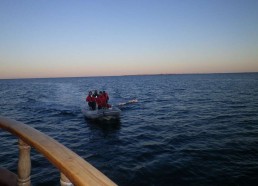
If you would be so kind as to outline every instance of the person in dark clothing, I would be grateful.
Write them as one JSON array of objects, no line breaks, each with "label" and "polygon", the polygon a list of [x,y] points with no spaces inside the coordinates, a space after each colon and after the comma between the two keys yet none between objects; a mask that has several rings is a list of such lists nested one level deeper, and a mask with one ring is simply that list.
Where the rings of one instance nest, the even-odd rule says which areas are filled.
[{"label": "person in dark clothing", "polygon": [[93,96],[91,91],[89,91],[89,93],[86,99],[86,102],[88,102],[88,106],[93,110],[96,110],[96,98]]},{"label": "person in dark clothing", "polygon": [[96,99],[99,95],[98,92],[99,91],[95,90],[93,95]]}]

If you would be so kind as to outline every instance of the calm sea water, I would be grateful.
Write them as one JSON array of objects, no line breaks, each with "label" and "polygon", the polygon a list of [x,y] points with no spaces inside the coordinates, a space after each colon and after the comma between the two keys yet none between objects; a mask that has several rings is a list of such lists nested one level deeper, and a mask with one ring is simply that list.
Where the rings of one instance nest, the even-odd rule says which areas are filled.
[{"label": "calm sea water", "polygon": [[[146,185],[258,185],[258,73],[240,74],[181,75],[137,76],[109,77],[79,78],[33,79],[9,80],[0,80],[0,115],[21,121],[47,134],[73,150],[121,186]],[[85,106],[85,97],[88,91],[93,89],[106,90],[109,94],[111,103],[115,105],[137,99],[138,103],[125,104],[121,107],[122,113],[120,120],[115,122],[97,122],[86,120],[81,112],[81,107]],[[32,148],[32,184],[37,185],[59,185],[59,171]],[[18,152],[17,139],[7,132],[0,130],[0,165],[13,171],[17,171]]]}]

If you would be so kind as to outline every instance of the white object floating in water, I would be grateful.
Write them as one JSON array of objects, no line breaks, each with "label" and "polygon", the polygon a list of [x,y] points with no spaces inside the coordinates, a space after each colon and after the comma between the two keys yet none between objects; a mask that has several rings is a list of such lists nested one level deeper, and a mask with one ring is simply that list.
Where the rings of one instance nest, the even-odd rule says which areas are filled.
[{"label": "white object floating in water", "polygon": [[117,104],[120,106],[121,106],[133,103],[137,103],[139,101],[136,99],[132,99],[134,100],[129,100],[128,102],[122,103]]}]

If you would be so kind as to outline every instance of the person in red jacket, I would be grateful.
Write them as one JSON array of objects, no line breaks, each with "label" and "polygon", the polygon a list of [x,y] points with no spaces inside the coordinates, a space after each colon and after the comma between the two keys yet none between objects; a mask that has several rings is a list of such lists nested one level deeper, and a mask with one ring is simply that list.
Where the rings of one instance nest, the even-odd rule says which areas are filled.
[{"label": "person in red jacket", "polygon": [[109,97],[107,92],[103,91],[103,95],[106,101],[106,103],[108,103]]},{"label": "person in red jacket", "polygon": [[97,109],[96,108],[96,101],[94,96],[93,96],[91,91],[89,91],[89,93],[86,99],[86,102],[88,102],[88,106],[93,110]]},{"label": "person in red jacket", "polygon": [[103,100],[102,91],[100,91],[97,98],[96,97],[96,102],[98,106],[98,109],[102,109],[103,107]]},{"label": "person in red jacket", "polygon": [[106,98],[101,90],[99,93],[99,95],[96,100],[98,107],[98,109],[107,108],[108,108],[107,101],[106,103]]},{"label": "person in red jacket", "polygon": [[109,98],[108,93],[104,91],[103,92],[103,96],[105,100],[105,107],[107,108],[111,108],[111,106],[112,105],[108,104]]}]

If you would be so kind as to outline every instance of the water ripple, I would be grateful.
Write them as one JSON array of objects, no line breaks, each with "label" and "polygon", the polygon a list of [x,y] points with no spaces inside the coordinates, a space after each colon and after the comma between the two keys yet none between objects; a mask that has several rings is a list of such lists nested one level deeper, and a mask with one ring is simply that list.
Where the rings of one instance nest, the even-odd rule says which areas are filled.
[{"label": "water ripple", "polygon": [[[252,74],[177,75],[105,77],[79,78],[35,79],[13,80],[0,80],[0,114],[19,120],[47,134],[70,148],[103,172],[118,184],[123,186],[140,185],[252,185],[258,185],[257,173],[258,169],[258,125],[257,121],[258,99],[258,73]],[[105,90],[110,94],[110,104],[121,106],[122,114],[120,120],[110,121],[92,121],[84,118],[80,108],[85,105],[85,97],[87,92],[94,89]],[[32,181],[34,185],[59,185],[59,175],[58,170],[32,148]],[[1,130],[0,135],[1,142],[0,162],[1,166],[16,172],[18,151],[16,138]],[[128,103],[136,98],[137,102]]]}]

